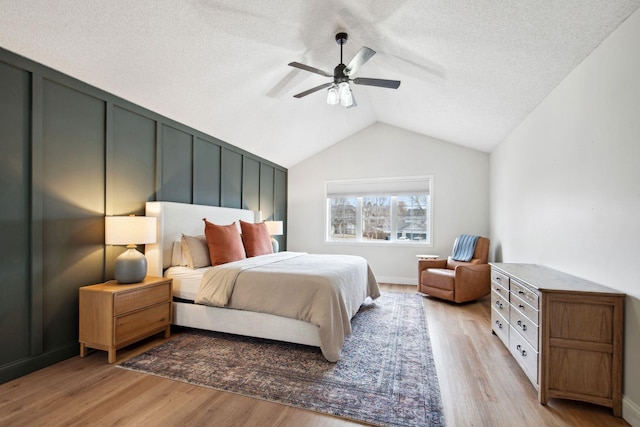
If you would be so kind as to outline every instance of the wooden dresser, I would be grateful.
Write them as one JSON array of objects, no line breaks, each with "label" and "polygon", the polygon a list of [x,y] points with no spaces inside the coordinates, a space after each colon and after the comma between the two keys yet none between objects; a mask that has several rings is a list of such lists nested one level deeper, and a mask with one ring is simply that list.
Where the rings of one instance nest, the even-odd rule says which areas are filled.
[{"label": "wooden dresser", "polygon": [[615,416],[622,416],[622,362],[624,293],[540,265],[526,264],[492,263],[491,321],[492,330],[504,343],[537,390],[540,403],[546,404],[549,398],[566,398],[611,407]]},{"label": "wooden dresser", "polygon": [[133,284],[119,284],[115,282],[110,282],[82,287],[79,291],[79,330],[80,356],[84,358],[87,354],[87,348],[93,348],[108,351],[108,362],[113,364],[116,360],[116,350],[159,332],[164,332],[165,339],[170,336],[170,326],[172,318],[172,279],[153,277],[147,276],[142,282]]}]

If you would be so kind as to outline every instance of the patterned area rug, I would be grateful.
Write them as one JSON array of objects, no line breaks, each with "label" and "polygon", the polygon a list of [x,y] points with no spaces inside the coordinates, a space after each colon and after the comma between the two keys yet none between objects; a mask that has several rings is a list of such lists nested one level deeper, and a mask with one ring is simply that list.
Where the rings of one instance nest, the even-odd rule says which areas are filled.
[{"label": "patterned area rug", "polygon": [[421,297],[415,294],[385,292],[378,300],[365,303],[352,321],[353,332],[346,341],[340,360],[334,364],[325,360],[318,348],[226,334],[188,329],[171,340],[125,362],[118,366],[172,379],[316,411],[376,425],[403,426],[445,426],[438,382],[431,349]]}]

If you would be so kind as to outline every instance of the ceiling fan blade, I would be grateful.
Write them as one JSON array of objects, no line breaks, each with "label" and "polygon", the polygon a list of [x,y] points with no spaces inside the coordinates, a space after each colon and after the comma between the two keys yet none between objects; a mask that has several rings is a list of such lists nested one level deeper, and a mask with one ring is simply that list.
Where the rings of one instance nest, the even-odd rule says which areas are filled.
[{"label": "ceiling fan blade", "polygon": [[327,72],[307,65],[296,62],[292,62],[288,64],[288,65],[293,67],[321,75],[327,77],[333,77],[333,74],[331,74]]},{"label": "ceiling fan blade", "polygon": [[388,88],[396,89],[400,86],[401,82],[396,80],[375,79],[373,78],[357,78],[352,80],[355,84],[364,85],[374,86]]},{"label": "ceiling fan blade", "polygon": [[363,46],[354,57],[347,66],[344,70],[344,75],[349,76],[356,73],[359,68],[376,54],[374,50]]},{"label": "ceiling fan blade", "polygon": [[301,98],[310,94],[331,86],[334,82],[330,82],[318,86],[308,90],[295,95],[293,96],[296,98]]}]

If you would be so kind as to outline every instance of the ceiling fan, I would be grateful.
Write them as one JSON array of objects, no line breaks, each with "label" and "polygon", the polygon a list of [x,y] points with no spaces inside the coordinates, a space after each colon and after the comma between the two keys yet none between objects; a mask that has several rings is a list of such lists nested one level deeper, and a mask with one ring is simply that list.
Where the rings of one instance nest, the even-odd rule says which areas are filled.
[{"label": "ceiling fan", "polygon": [[301,98],[310,94],[329,87],[327,94],[327,103],[331,105],[335,105],[339,103],[343,106],[348,107],[354,107],[357,105],[349,83],[351,81],[355,84],[397,89],[401,82],[396,80],[391,80],[368,78],[350,78],[357,72],[359,68],[375,55],[375,51],[367,47],[362,47],[347,66],[343,62],[343,46],[346,44],[348,37],[347,33],[341,32],[336,34],[335,38],[340,47],[340,64],[335,67],[333,74],[327,72],[320,69],[296,62],[292,62],[287,65],[327,77],[333,78],[333,82],[326,83],[294,95],[295,98]]}]

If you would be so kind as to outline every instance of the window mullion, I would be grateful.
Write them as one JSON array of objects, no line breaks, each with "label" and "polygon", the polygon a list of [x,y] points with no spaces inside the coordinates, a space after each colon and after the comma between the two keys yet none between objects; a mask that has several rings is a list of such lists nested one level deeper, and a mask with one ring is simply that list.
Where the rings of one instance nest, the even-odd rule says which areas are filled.
[{"label": "window mullion", "polygon": [[356,241],[361,242],[363,239],[363,200],[362,196],[357,198],[356,229]]},{"label": "window mullion", "polygon": [[397,196],[392,196],[390,206],[391,211],[390,214],[390,241],[395,242],[397,239],[397,229],[396,216],[397,200]]}]

